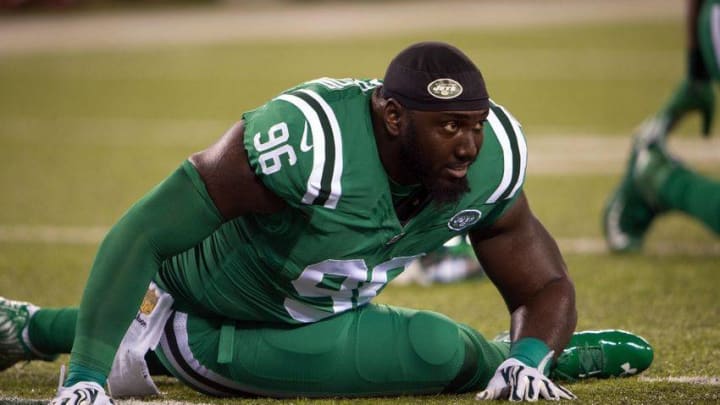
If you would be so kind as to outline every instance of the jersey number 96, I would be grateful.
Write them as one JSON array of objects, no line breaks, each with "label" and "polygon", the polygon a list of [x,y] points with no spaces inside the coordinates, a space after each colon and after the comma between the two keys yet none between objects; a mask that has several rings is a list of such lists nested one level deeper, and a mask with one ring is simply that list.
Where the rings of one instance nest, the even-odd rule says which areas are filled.
[{"label": "jersey number 96", "polygon": [[282,162],[280,158],[283,154],[287,154],[287,161],[292,167],[297,161],[297,157],[293,148],[286,143],[289,138],[289,132],[287,124],[283,122],[271,126],[267,134],[268,138],[265,142],[261,138],[261,133],[257,133],[253,139],[254,145],[256,150],[261,153],[258,158],[259,163],[263,174],[268,175],[278,172],[282,167]]}]

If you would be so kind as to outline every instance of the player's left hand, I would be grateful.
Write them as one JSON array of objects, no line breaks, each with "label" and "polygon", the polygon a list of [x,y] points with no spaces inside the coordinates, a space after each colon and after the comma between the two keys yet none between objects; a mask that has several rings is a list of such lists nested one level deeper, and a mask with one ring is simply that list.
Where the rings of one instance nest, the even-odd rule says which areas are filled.
[{"label": "player's left hand", "polygon": [[715,105],[715,96],[711,81],[707,80],[688,80],[686,79],[679,84],[672,96],[660,113],[663,117],[667,119],[668,124],[667,131],[671,130],[685,115],[696,110],[700,113],[702,119],[701,123],[703,136],[709,136],[714,119]]},{"label": "player's left hand", "polygon": [[575,395],[565,388],[554,383],[540,371],[552,358],[553,352],[551,351],[536,369],[514,358],[510,358],[504,361],[497,369],[485,390],[480,392],[475,396],[476,400],[488,400],[505,399],[511,401],[536,401],[540,399],[549,400],[576,399]]}]

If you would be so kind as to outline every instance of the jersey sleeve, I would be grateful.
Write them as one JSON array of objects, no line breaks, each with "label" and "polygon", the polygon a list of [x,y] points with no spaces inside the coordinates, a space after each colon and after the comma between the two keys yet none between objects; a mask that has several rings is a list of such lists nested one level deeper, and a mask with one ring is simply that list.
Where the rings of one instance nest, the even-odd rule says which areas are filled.
[{"label": "jersey sleeve", "polygon": [[332,108],[318,91],[308,88],[297,88],[280,95],[258,109],[247,112],[243,115],[246,124],[244,142],[250,165],[266,186],[292,206],[322,205],[329,208],[335,208],[340,195],[340,180],[342,173],[342,142],[340,137],[338,121]]},{"label": "jersey sleeve", "polygon": [[493,209],[488,213],[483,224],[487,226],[493,223],[512,207],[522,193],[526,173],[528,158],[528,150],[521,124],[502,106],[492,103],[488,117],[487,130],[496,144],[493,153],[497,161],[496,165],[499,169],[499,180],[484,204],[492,205]]}]

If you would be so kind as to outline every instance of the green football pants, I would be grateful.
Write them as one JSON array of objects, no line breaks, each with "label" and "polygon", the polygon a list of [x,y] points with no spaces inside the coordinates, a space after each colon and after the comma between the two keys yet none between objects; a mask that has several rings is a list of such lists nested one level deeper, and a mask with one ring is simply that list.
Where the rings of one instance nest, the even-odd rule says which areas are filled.
[{"label": "green football pants", "polygon": [[484,388],[498,366],[508,355],[510,344],[486,340],[476,331],[435,312],[410,310],[391,306],[371,304],[319,322],[298,326],[270,326],[256,323],[223,321],[175,311],[166,325],[163,337],[155,352],[162,363],[175,376],[198,391],[217,396],[238,396],[259,395],[277,397],[385,396],[467,392]]}]

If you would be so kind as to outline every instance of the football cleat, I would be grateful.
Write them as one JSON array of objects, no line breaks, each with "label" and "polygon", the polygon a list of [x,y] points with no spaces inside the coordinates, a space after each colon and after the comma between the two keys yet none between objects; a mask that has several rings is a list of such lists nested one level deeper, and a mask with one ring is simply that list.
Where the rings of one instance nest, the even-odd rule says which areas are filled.
[{"label": "football cleat", "polygon": [[567,347],[556,361],[556,366],[551,372],[550,379],[557,380],[574,381],[579,379],[596,378],[624,377],[639,374],[645,370],[651,365],[653,358],[653,350],[651,346],[646,340],[639,336],[626,331],[609,329],[611,330],[586,331],[575,333]]},{"label": "football cleat", "polygon": [[664,128],[664,125],[651,120],[644,124],[639,133],[635,138],[625,174],[620,184],[611,196],[605,207],[603,214],[603,228],[605,240],[610,251],[615,252],[632,252],[641,250],[644,237],[656,215],[663,213],[663,208],[657,203],[656,192],[650,193],[648,189],[658,183],[647,179],[658,165],[656,155],[664,150],[661,145],[664,140],[664,136],[659,128]]},{"label": "football cleat", "polygon": [[681,165],[677,161],[669,156],[664,146],[658,142],[653,143],[643,144],[638,148],[633,175],[633,179],[635,187],[648,205],[657,212],[663,212],[666,208],[662,203],[659,196],[660,190],[672,171]]},{"label": "football cleat", "polygon": [[95,382],[79,382],[68,387],[63,387],[63,383],[65,375],[65,365],[61,366],[58,389],[55,398],[51,400],[50,405],[111,405],[115,402],[106,394],[104,388]]},{"label": "football cleat", "polygon": [[32,346],[29,339],[28,332],[28,327],[30,318],[39,308],[27,302],[16,301],[10,300],[0,297],[0,371],[4,370],[21,361],[40,360],[52,361],[58,356],[54,355],[48,355],[40,352]]}]

